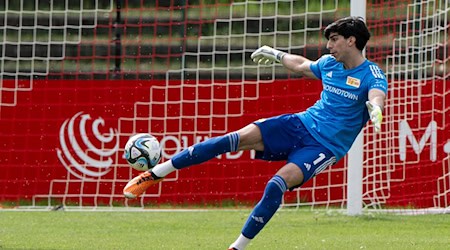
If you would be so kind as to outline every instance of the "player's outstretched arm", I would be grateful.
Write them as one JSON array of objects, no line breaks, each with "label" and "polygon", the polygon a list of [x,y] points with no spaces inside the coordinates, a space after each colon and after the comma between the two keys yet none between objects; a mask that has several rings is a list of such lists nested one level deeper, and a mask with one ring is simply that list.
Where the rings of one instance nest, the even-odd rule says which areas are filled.
[{"label": "player's outstretched arm", "polygon": [[294,72],[310,78],[317,78],[313,73],[310,68],[311,61],[303,56],[291,54],[274,49],[272,47],[264,45],[256,50],[252,53],[251,58],[255,63],[268,65],[274,63],[282,63],[284,67]]},{"label": "player's outstretched arm", "polygon": [[366,106],[367,106],[370,118],[371,121],[374,126],[375,132],[378,133],[381,131],[381,126],[383,118],[384,102],[385,98],[385,94],[381,90],[375,89],[369,90],[369,94],[368,98],[370,100],[366,102]]}]

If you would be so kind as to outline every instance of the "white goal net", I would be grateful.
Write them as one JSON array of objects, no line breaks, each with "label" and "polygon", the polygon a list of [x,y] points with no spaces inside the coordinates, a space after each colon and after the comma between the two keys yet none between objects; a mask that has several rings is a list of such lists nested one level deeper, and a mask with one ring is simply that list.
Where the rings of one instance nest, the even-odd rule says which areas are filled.
[{"label": "white goal net", "polygon": [[0,61],[0,113],[2,106],[15,106],[17,102],[17,92],[22,91],[29,91],[33,89],[33,79],[47,77],[52,63],[59,63],[66,56],[66,44],[79,44],[84,30],[95,28],[98,24],[98,19],[104,15],[109,15],[113,8],[113,0],[99,1],[72,0],[56,1],[48,1],[38,0],[34,1],[16,0],[5,0],[0,2],[0,36],[2,40],[0,47],[1,56]]},{"label": "white goal net", "polygon": [[[49,78],[49,72],[63,70],[67,60],[67,44],[75,45],[89,41],[94,51],[102,48],[106,55],[100,56],[93,52],[88,59],[80,46],[71,60],[78,60],[70,74],[77,74],[85,69],[95,71],[104,66],[99,60],[108,60],[116,56],[111,49],[97,46],[112,43],[111,32],[104,36],[84,35],[84,31],[104,25],[114,25],[111,16],[115,15],[115,2],[122,3],[123,32],[122,37],[123,48],[121,77],[138,86],[149,84],[139,94],[146,97],[134,103],[131,110],[117,118],[117,133],[121,147],[128,137],[139,132],[150,132],[159,138],[165,147],[164,160],[192,143],[237,129],[257,119],[289,112],[297,112],[314,103],[321,90],[321,83],[307,80],[286,71],[281,65],[259,66],[250,61],[250,54],[259,46],[268,45],[287,52],[304,55],[314,61],[326,52],[326,40],[322,34],[324,27],[335,20],[350,15],[350,1],[340,0],[200,1],[71,1],[7,1],[0,8],[0,32],[4,41],[1,46],[0,106],[16,106],[18,92],[32,90],[35,78]],[[447,141],[449,114],[449,30],[450,0],[382,0],[367,1],[366,20],[372,36],[366,51],[367,58],[380,65],[388,77],[389,90],[382,133],[376,136],[369,127],[364,129],[363,192],[363,208],[448,208],[450,200],[450,145]],[[216,162],[172,175],[137,201],[128,202],[123,199],[121,188],[136,174],[122,161],[122,151],[111,154],[112,168],[94,178],[68,173],[66,177],[51,181],[48,193],[33,195],[33,202],[48,201],[49,206],[75,200],[79,207],[94,206],[146,207],[154,203],[191,203],[234,201],[246,204],[259,198],[265,184],[276,171],[277,163],[266,167],[252,159],[252,153],[223,155],[224,166]],[[304,186],[285,195],[284,206],[320,208],[345,208],[347,203],[348,157],[323,172]],[[107,145],[108,134],[103,134],[101,149],[105,155],[112,149]],[[78,112],[72,120],[90,119]],[[98,127],[105,122],[100,118],[94,122]],[[91,148],[85,149],[84,155],[92,155]],[[150,78],[152,85],[139,80]],[[90,168],[85,161],[78,166]],[[74,169],[69,162],[65,168]]]}]

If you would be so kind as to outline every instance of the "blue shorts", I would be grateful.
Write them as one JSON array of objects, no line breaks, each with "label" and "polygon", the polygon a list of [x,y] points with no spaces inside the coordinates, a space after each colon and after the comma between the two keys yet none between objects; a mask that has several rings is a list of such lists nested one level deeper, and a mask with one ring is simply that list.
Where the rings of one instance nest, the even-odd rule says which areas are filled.
[{"label": "blue shorts", "polygon": [[264,145],[264,151],[256,151],[256,158],[269,161],[278,161],[285,160],[289,163],[294,163],[300,168],[304,176],[303,184],[328,167],[336,163],[336,158],[333,153],[318,142],[312,137],[297,115],[293,114],[287,114],[260,120],[253,123],[260,128]]}]

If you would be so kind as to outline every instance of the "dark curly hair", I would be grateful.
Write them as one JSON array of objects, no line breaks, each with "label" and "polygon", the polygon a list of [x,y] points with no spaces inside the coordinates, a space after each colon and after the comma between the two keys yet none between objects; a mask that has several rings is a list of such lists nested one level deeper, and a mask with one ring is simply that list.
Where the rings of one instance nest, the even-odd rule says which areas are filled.
[{"label": "dark curly hair", "polygon": [[370,34],[364,21],[363,17],[350,16],[352,17],[347,17],[337,20],[326,27],[324,31],[324,35],[328,40],[331,33],[337,33],[345,38],[348,38],[353,35],[356,39],[356,47],[362,51],[366,45],[368,40],[370,39]]}]

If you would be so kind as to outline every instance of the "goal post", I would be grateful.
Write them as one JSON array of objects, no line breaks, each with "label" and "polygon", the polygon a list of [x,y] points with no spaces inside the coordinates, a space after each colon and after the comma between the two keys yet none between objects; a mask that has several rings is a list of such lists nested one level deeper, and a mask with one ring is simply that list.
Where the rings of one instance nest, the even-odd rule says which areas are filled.
[{"label": "goal post", "polygon": [[[364,148],[364,130],[362,130],[355,140],[353,144],[348,153],[348,167],[347,178],[348,182],[347,187],[347,215],[361,215],[363,206],[363,162],[364,156],[363,152]],[[366,20],[366,10],[367,6],[365,0],[350,0],[350,16],[359,16]],[[365,55],[365,50],[363,52]]]}]

